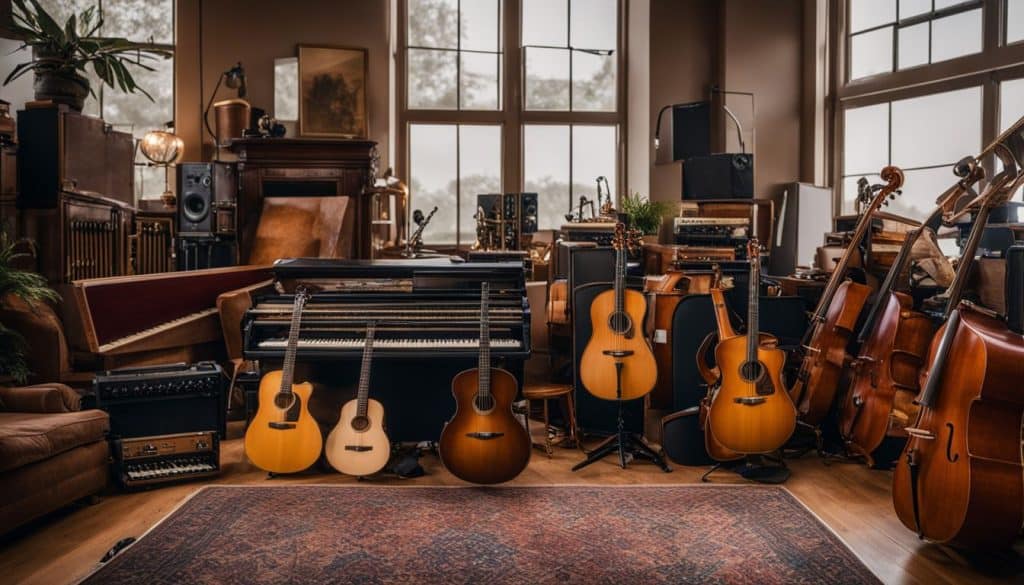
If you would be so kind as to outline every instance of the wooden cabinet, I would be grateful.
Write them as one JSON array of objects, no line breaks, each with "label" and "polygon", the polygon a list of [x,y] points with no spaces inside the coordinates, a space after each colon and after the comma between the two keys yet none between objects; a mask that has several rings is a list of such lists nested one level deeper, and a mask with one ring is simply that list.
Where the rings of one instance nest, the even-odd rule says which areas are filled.
[{"label": "wooden cabinet", "polygon": [[377,174],[378,156],[375,142],[360,140],[330,140],[257,138],[232,141],[230,148],[238,157],[239,188],[237,206],[237,223],[240,263],[248,263],[265,199],[283,200],[287,198],[349,198],[340,223],[346,233],[343,249],[338,253],[339,257],[354,258],[370,258],[369,207],[366,192]]},{"label": "wooden cabinet", "polygon": [[17,190],[16,145],[0,145],[0,232],[6,233],[10,237],[14,239],[19,237],[19,231],[16,206]]}]

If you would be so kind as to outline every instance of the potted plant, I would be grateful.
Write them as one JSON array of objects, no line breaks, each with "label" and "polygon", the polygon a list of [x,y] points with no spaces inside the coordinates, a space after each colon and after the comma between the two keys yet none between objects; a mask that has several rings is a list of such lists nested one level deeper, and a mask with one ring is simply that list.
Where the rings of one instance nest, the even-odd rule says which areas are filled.
[{"label": "potted plant", "polygon": [[145,90],[137,86],[128,66],[133,65],[149,71],[153,71],[144,61],[170,57],[171,53],[150,43],[136,43],[123,38],[96,36],[104,21],[97,17],[96,8],[91,6],[77,15],[72,14],[62,28],[37,0],[12,0],[12,23],[9,28],[23,43],[22,48],[32,48],[32,59],[15,67],[4,81],[5,85],[31,71],[35,76],[34,86],[35,98],[67,105],[76,111],[82,111],[87,95],[95,95],[85,74],[89,67],[103,84],[130,93],[139,92],[153,100]]},{"label": "potted plant", "polygon": [[645,240],[648,240],[647,236],[653,236],[655,241],[663,219],[673,211],[670,203],[653,201],[637,192],[632,195],[625,194],[620,200],[620,211],[629,215],[629,227],[637,229],[645,236]]},{"label": "potted plant", "polygon": [[[44,277],[38,273],[17,269],[18,260],[32,255],[18,251],[20,242],[11,240],[6,233],[0,232],[0,305],[7,305],[16,297],[32,308],[38,302],[57,302],[61,297],[49,287]],[[24,338],[17,332],[0,324],[0,376],[12,378],[18,384],[25,383],[30,373],[26,361],[26,353],[27,348]]]}]

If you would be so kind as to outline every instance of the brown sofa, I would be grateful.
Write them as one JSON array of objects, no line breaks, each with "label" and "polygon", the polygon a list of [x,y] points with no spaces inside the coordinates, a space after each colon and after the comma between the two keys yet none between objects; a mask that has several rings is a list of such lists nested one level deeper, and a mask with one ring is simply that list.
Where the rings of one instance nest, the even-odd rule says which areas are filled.
[{"label": "brown sofa", "polygon": [[107,484],[109,472],[109,448],[106,435],[110,428],[107,413],[99,410],[80,410],[80,396],[68,386],[61,384],[43,384],[28,387],[0,388],[0,491],[4,496],[0,501],[0,533],[6,532],[31,520],[83,498],[99,493]]}]

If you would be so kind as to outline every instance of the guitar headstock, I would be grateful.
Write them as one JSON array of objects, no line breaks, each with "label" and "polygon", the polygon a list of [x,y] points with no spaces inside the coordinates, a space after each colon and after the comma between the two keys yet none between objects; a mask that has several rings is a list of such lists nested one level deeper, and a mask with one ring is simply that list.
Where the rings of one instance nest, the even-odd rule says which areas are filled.
[{"label": "guitar headstock", "polygon": [[642,233],[638,229],[632,228],[627,231],[626,243],[629,253],[634,256],[640,253],[642,249],[643,239]]},{"label": "guitar headstock", "polygon": [[747,256],[750,263],[757,263],[759,260],[761,252],[761,246],[757,238],[752,238],[748,241],[747,248]]},{"label": "guitar headstock", "polygon": [[303,306],[311,298],[312,294],[305,286],[299,285],[295,290],[295,304],[299,306]]}]

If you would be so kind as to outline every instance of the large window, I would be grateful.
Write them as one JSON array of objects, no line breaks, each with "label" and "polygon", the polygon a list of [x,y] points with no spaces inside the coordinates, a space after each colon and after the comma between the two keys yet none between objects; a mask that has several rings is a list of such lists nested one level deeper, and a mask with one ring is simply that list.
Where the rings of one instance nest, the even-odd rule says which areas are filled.
[{"label": "large window", "polygon": [[604,176],[615,191],[620,183],[621,99],[623,88],[617,72],[622,62],[619,0],[399,0],[401,18],[399,64],[399,171],[409,178],[412,207],[427,213],[436,205],[439,209],[424,238],[431,245],[469,245],[474,242],[477,194],[524,191],[539,193],[539,228],[557,228],[580,195],[595,199],[597,177]]},{"label": "large window", "polygon": [[1024,41],[1024,0],[1007,0],[1005,24],[1006,22],[1005,41],[1008,44]]},{"label": "large window", "polygon": [[857,192],[856,181],[866,175],[873,184],[880,181],[878,174],[885,165],[896,165],[904,171],[905,183],[902,196],[893,201],[888,211],[913,218],[922,218],[934,207],[934,200],[955,181],[951,166],[967,154],[980,152],[982,136],[982,87],[972,87],[963,89],[845,110],[846,138],[845,142],[842,185],[844,212],[853,212]]},{"label": "large window", "polygon": [[981,52],[983,47],[983,0],[849,0],[849,79],[856,79],[938,62]]},{"label": "large window", "polygon": [[[95,96],[88,99],[84,113],[101,117],[116,129],[130,133],[139,138],[150,130],[162,128],[174,119],[174,71],[173,58],[146,61],[154,72],[135,67],[132,72],[137,85],[151,95],[152,100],[141,93],[127,94],[117,90],[104,89],[90,68],[89,75]],[[140,42],[152,42],[168,50],[174,50],[174,0],[40,0],[40,4],[62,25],[71,14],[76,14],[91,6],[97,6],[104,23],[99,34],[106,36],[117,36]],[[158,197],[164,189],[164,171],[144,164],[146,159],[138,152],[136,171],[136,197]]]}]

